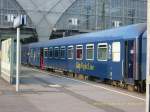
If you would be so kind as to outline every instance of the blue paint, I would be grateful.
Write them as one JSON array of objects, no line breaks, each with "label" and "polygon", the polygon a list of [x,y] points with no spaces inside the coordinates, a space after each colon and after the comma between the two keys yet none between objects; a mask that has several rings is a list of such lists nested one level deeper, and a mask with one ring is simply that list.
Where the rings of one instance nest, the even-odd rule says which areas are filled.
[{"label": "blue paint", "polygon": [[[23,55],[27,57],[22,57],[22,63],[28,63],[26,62],[28,59],[30,64],[36,66],[40,66],[40,58],[38,55],[40,52],[40,48],[44,48],[65,46],[66,48],[71,45],[75,46],[74,47],[74,58],[72,59],[67,59],[67,55],[65,52],[65,59],[60,59],[60,56],[57,60],[55,57],[49,58],[51,57],[45,58],[44,59],[44,66],[47,68],[52,68],[59,69],[76,73],[83,74],[90,76],[94,76],[98,77],[102,79],[110,79],[114,80],[123,81],[124,79],[124,70],[122,67],[122,61],[124,61],[125,53],[124,45],[126,40],[135,40],[140,38],[142,34],[146,31],[146,26],[145,22],[140,24],[130,25],[129,26],[112,29],[108,30],[91,33],[88,33],[80,35],[57,39],[51,40],[47,42],[41,42],[25,45],[21,48],[24,49],[34,49],[34,50],[36,54],[36,60],[32,57],[25,55]],[[108,45],[108,60],[106,61],[98,61],[97,58],[97,47],[98,43],[107,43]],[[120,42],[121,48],[121,54],[120,61],[118,62],[113,62],[112,59],[112,43],[115,42]],[[94,59],[93,61],[89,60],[86,60],[86,44],[94,44]],[[76,55],[76,45],[83,45],[83,60],[77,60],[75,59]],[[145,53],[142,57],[143,62],[141,63],[142,65],[142,80],[145,80],[145,69],[143,68],[146,68],[145,63],[146,58],[145,57]],[[76,66],[77,62],[79,64],[80,62],[81,66],[81,70]],[[91,67],[94,66],[94,70],[91,70],[87,68],[91,66]],[[147,41],[142,41],[144,42],[142,48],[142,50],[146,47],[144,43]]]}]

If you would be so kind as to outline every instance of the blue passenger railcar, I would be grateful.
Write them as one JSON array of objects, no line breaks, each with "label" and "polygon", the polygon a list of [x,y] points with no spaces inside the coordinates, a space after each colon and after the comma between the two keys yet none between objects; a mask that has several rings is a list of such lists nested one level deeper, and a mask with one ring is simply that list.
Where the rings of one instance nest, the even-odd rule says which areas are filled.
[{"label": "blue passenger railcar", "polygon": [[23,45],[21,49],[21,63],[27,65],[25,64],[29,64],[29,48],[30,50],[29,45]]},{"label": "blue passenger railcar", "polygon": [[[37,43],[32,43],[34,44],[30,44],[30,51],[29,49],[30,54],[29,59],[29,63],[30,65],[40,67],[41,58],[40,60],[41,57],[43,60],[42,54],[43,50],[41,50],[41,49]],[[42,64],[41,66],[43,66]]]},{"label": "blue passenger railcar", "polygon": [[52,40],[48,42],[44,42],[36,43],[30,45],[30,50],[29,63],[32,65],[41,67],[41,69],[47,68],[60,69],[64,71],[68,71],[73,72],[79,74],[85,74],[85,75],[98,77],[102,79],[107,79],[121,81],[128,83],[133,84],[138,81],[145,80],[145,58],[143,54],[146,46],[146,41],[144,38],[143,34],[146,30],[146,24],[137,24],[135,25],[131,25],[124,27],[117,28],[98,32],[90,33],[74,36],[63,38]]}]

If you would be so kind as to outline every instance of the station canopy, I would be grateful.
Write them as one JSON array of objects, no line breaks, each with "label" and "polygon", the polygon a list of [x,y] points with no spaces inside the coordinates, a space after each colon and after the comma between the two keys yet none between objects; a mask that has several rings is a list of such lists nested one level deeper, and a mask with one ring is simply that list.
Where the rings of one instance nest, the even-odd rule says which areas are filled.
[{"label": "station canopy", "polygon": [[53,28],[59,19],[62,15],[76,0],[16,0],[20,5],[26,12],[31,19],[34,25],[35,25],[36,31],[37,31],[39,40],[42,41],[48,40],[51,33],[53,29]]}]

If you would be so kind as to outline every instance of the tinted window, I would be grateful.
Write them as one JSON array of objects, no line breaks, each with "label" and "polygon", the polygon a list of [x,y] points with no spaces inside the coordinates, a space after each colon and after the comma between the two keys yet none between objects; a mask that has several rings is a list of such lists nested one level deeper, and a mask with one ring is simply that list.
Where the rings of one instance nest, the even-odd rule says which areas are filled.
[{"label": "tinted window", "polygon": [[55,47],[54,54],[55,58],[58,58],[59,56],[59,47]]},{"label": "tinted window", "polygon": [[81,45],[77,45],[76,48],[76,56],[77,60],[82,60],[83,56],[83,46]]},{"label": "tinted window", "polygon": [[108,50],[107,45],[106,43],[100,43],[99,45],[98,43],[97,56],[97,57],[99,61],[107,61],[107,48]]},{"label": "tinted window", "polygon": [[30,49],[30,57],[34,57],[34,49]]},{"label": "tinted window", "polygon": [[53,47],[49,47],[49,58],[52,58],[53,56]]},{"label": "tinted window", "polygon": [[65,57],[65,46],[64,46],[60,48],[60,56],[63,60]]},{"label": "tinted window", "polygon": [[89,60],[93,60],[94,58],[94,44],[89,44],[87,45],[86,46],[86,59]]},{"label": "tinted window", "polygon": [[73,46],[68,46],[68,52],[67,53],[68,59],[73,59]]},{"label": "tinted window", "polygon": [[44,48],[44,58],[48,58],[48,48]]}]

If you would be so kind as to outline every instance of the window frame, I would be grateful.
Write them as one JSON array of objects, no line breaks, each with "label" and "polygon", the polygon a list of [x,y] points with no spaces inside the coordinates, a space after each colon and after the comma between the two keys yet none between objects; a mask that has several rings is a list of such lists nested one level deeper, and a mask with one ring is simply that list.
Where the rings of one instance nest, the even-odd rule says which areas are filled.
[{"label": "window frame", "polygon": [[36,48],[34,48],[33,53],[34,62],[36,59]]},{"label": "window frame", "polygon": [[[49,55],[48,57],[51,59],[52,59],[54,54],[53,47],[48,47]],[[50,48],[52,52],[52,56],[50,56]]]},{"label": "window frame", "polygon": [[34,48],[31,48],[30,51],[30,57],[33,58],[34,58]]},{"label": "window frame", "polygon": [[47,59],[48,57],[48,53],[47,56],[46,58],[45,56],[45,52],[47,49],[47,53],[49,52],[47,47],[45,47],[44,49],[43,47],[44,53],[44,58]]},{"label": "window frame", "polygon": [[[94,44],[86,44],[86,60],[93,61],[94,59],[94,53],[95,49],[94,48]],[[92,46],[93,54],[92,55],[92,59],[87,59],[87,50],[91,48],[87,48],[87,47]]]},{"label": "window frame", "polygon": [[[105,62],[105,61],[108,61],[108,43],[105,43],[105,42],[104,43],[99,43],[97,44],[97,59],[98,61],[102,61]],[[99,59],[98,54],[99,53],[99,50],[98,50],[100,45],[106,45],[106,47],[103,47],[103,48],[107,48],[107,59],[103,60],[102,59]],[[101,47],[102,48],[102,47]]]},{"label": "window frame", "polygon": [[38,48],[37,51],[38,52],[37,55],[39,59],[41,54],[40,52],[40,48]]},{"label": "window frame", "polygon": [[[71,59],[69,60],[74,59],[74,47],[75,46],[71,45],[67,47],[67,59]],[[70,47],[72,51],[72,56],[70,57],[68,57],[68,51]]]},{"label": "window frame", "polygon": [[[60,59],[65,59],[66,53],[66,46],[61,46],[60,49]],[[64,57],[61,56],[62,49],[64,49]]]},{"label": "window frame", "polygon": [[[83,45],[76,45],[76,56],[76,60],[83,60],[83,50]],[[78,49],[82,49],[82,57],[81,58],[77,58],[77,51]],[[77,48],[78,47],[82,47],[82,48]]]},{"label": "window frame", "polygon": [[[54,47],[54,54],[54,58],[57,59],[59,58],[59,54],[60,50],[59,52],[59,47]],[[55,49],[58,49],[58,57],[55,57],[55,53],[57,51]]]}]

